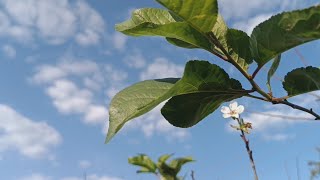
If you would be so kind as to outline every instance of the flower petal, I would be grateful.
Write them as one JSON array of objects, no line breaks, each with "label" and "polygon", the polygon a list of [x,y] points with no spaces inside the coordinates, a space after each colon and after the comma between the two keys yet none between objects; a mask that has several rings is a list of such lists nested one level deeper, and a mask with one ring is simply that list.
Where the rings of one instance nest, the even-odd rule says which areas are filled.
[{"label": "flower petal", "polygon": [[244,110],[244,106],[240,105],[236,108],[238,109],[235,111],[239,114],[241,114]]},{"label": "flower petal", "polygon": [[225,114],[227,113],[230,113],[231,112],[229,107],[223,106],[222,105],[221,112]]},{"label": "flower petal", "polygon": [[231,116],[232,115],[228,113],[224,113],[223,116],[225,118],[230,118]]},{"label": "flower petal", "polygon": [[235,111],[237,109],[238,105],[238,103],[236,102],[232,102],[229,106],[231,111]]}]

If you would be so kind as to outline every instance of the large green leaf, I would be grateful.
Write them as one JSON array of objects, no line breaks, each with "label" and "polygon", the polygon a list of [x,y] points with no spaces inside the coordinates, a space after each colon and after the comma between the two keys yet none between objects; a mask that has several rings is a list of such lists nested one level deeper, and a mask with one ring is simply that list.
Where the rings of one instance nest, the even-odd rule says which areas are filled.
[{"label": "large green leaf", "polygon": [[285,77],[283,84],[284,89],[286,90],[289,96],[295,96],[301,94],[307,93],[313,91],[320,90],[320,70],[319,68],[308,66],[310,67],[302,68],[298,68],[288,73]]},{"label": "large green leaf", "polygon": [[172,89],[177,91],[176,95],[169,100],[161,110],[162,115],[173,125],[179,127],[190,127],[196,124],[219,107],[224,102],[238,98],[244,95],[244,92],[240,83],[234,79],[230,79],[227,73],[219,67],[206,61],[189,61],[186,66],[184,74],[182,78]]},{"label": "large green leaf", "polygon": [[161,36],[176,39],[185,42],[194,46],[199,47],[205,49],[209,51],[212,49],[209,41],[206,36],[196,30],[185,22],[177,21],[177,18],[172,16],[168,11],[160,9],[152,8],[146,8],[142,9],[135,10],[132,14],[132,18],[122,23],[116,25],[116,30],[128,35],[135,36],[141,36],[145,35],[152,36]]},{"label": "large green leaf", "polygon": [[[241,31],[233,29],[228,29],[228,28],[221,15],[219,15],[216,23],[212,29],[212,32],[217,39],[223,47],[229,54],[233,59],[243,70],[247,71],[248,67],[253,61],[250,50],[250,40],[249,36],[245,33]],[[214,48],[221,53],[223,53],[222,51],[215,46]]]},{"label": "large green leaf", "polygon": [[179,79],[173,78],[169,78],[167,79],[161,79],[151,80],[140,82],[129,87],[119,92],[112,100],[109,109],[109,127],[106,142],[108,142],[122,127],[126,122],[145,113],[149,111],[155,107],[162,102],[169,98],[173,95],[173,91],[170,90]]},{"label": "large green leaf", "polygon": [[197,30],[201,32],[210,32],[216,21],[218,13],[218,5],[217,0],[163,0],[157,0],[158,2],[184,20]]},{"label": "large green leaf", "polygon": [[285,51],[301,44],[315,40],[320,38],[320,4],[306,9],[301,10],[297,10],[290,12],[286,12],[276,15],[272,17],[268,20],[260,24],[256,27],[254,29],[251,36],[251,50],[255,60],[259,66],[262,66],[272,59],[277,55]]},{"label": "large green leaf", "polygon": [[138,170],[137,173],[156,173],[157,167],[156,165],[147,155],[143,154],[139,154],[139,155],[128,159],[128,163],[142,167],[141,168],[141,170]]},{"label": "large green leaf", "polygon": [[267,81],[267,86],[269,90],[269,92],[272,92],[270,81],[272,76],[273,76],[277,69],[280,63],[281,58],[281,54],[279,55],[277,55],[274,60],[268,72]]}]

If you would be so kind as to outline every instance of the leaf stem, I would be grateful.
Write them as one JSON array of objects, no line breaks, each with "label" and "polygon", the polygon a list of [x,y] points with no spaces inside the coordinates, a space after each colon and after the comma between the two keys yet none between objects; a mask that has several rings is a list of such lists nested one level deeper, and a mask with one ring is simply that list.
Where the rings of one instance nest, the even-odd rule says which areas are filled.
[{"label": "leaf stem", "polygon": [[253,73],[251,78],[254,79],[259,71],[260,71],[263,66],[259,66],[258,64],[258,66]]},{"label": "leaf stem", "polygon": [[[254,175],[254,179],[257,180],[259,179],[257,173],[255,164],[253,156],[253,153],[251,149],[250,148],[249,140],[247,139],[245,134],[244,131],[240,128],[241,133],[240,136],[243,141],[245,144],[246,149],[248,154],[249,160],[250,158],[251,167],[253,171]],[[237,121],[240,127],[243,125],[243,122],[240,121],[240,118],[235,118]]]}]

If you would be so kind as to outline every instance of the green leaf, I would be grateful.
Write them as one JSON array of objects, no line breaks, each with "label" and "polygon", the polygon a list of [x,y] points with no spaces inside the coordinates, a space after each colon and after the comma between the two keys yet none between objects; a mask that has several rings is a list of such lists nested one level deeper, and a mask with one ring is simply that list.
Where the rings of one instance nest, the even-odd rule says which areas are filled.
[{"label": "green leaf", "polygon": [[158,158],[158,163],[161,164],[166,162],[172,155],[173,154],[165,154],[161,156]]},{"label": "green leaf", "polygon": [[161,36],[176,39],[184,42],[192,45],[198,47],[205,49],[209,51],[212,49],[209,41],[206,36],[202,34],[186,23],[187,22],[178,21],[177,17],[173,17],[168,11],[160,9],[152,8],[143,8],[145,9],[140,9],[133,11],[131,19],[124,22],[116,25],[116,30],[128,35],[135,36],[142,36],[146,35],[151,36]]},{"label": "green leaf", "polygon": [[284,52],[294,47],[320,38],[320,4],[306,9],[301,10],[297,10],[289,12],[285,12],[274,16],[255,27],[252,33],[251,38],[251,50],[255,60],[259,66],[262,66],[279,54]]},{"label": "green leaf", "polygon": [[319,69],[315,67],[308,66],[310,67],[302,68],[298,68],[288,73],[285,77],[283,84],[284,89],[285,89],[290,97],[318,90],[320,89],[320,69]]},{"label": "green leaf", "polygon": [[178,39],[172,38],[166,38],[167,41],[172,44],[179,47],[191,49],[196,48],[200,48],[198,47],[193,45],[186,42],[182,41]]},{"label": "green leaf", "polygon": [[273,76],[277,69],[280,63],[281,58],[281,54],[280,54],[276,56],[273,62],[271,67],[270,68],[268,72],[267,82],[267,86],[269,90],[269,92],[272,92],[270,81],[272,76]]},{"label": "green leaf", "polygon": [[173,93],[174,92],[170,90],[179,79],[175,78],[170,78],[166,79],[160,79],[143,81],[133,85],[119,92],[112,100],[109,109],[109,127],[106,142],[110,141],[113,136],[119,131],[126,122],[145,113],[149,111],[168,98],[172,97]]},{"label": "green leaf", "polygon": [[218,5],[217,0],[196,0],[198,1],[192,0],[157,0],[157,3],[158,2],[181,18],[189,24],[194,28],[201,32],[210,32],[216,21],[218,13]]},{"label": "green leaf", "polygon": [[[223,47],[230,55],[241,68],[246,71],[248,70],[248,67],[253,61],[250,50],[250,40],[249,36],[245,33],[241,31],[233,29],[228,29],[228,28],[221,15],[219,15],[217,19],[217,21],[212,30],[212,32],[217,39]],[[219,49],[215,46],[214,48],[222,54],[223,54],[222,50]]]},{"label": "green leaf", "polygon": [[228,29],[227,34],[227,43],[230,48],[228,48],[229,50],[229,52],[235,61],[239,64],[244,67],[253,62],[253,60],[250,49],[250,37],[244,32],[239,30],[233,29]]},{"label": "green leaf", "polygon": [[196,124],[219,107],[224,102],[229,101],[240,97],[245,94],[240,83],[234,79],[230,79],[227,73],[219,67],[206,61],[189,61],[186,66],[183,77],[172,89],[177,91],[175,96],[170,99],[164,106],[161,111],[162,115],[173,125],[179,127],[190,127]]},{"label": "green leaf", "polygon": [[147,155],[143,154],[139,154],[139,155],[128,159],[128,163],[142,167],[141,168],[141,170],[138,170],[137,173],[156,173],[157,167],[156,165]]},{"label": "green leaf", "polygon": [[182,158],[177,158],[171,161],[169,165],[171,167],[174,169],[175,169],[176,173],[177,175],[178,173],[181,169],[183,165],[187,163],[192,162],[194,161],[192,157],[184,157]]}]

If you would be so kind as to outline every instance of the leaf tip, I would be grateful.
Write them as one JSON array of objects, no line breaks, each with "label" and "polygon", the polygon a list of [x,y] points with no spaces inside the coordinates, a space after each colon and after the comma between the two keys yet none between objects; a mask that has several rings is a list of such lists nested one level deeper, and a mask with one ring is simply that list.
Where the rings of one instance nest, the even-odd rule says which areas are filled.
[{"label": "leaf tip", "polygon": [[109,126],[107,134],[105,141],[105,144],[108,144],[114,136],[116,133],[113,129]]}]

